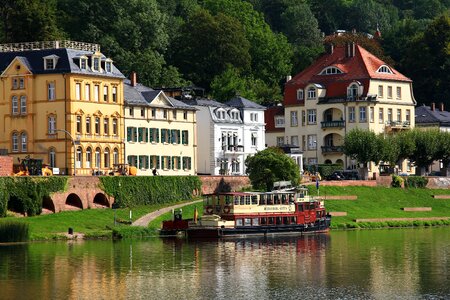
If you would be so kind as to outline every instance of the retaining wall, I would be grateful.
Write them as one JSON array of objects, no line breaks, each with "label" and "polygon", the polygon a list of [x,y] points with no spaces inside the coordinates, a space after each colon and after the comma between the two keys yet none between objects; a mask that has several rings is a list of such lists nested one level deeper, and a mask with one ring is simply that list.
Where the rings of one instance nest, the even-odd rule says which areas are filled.
[{"label": "retaining wall", "polygon": [[252,186],[249,179],[247,176],[199,176],[202,183],[202,194],[209,194],[217,192],[236,191],[242,190],[244,188]]},{"label": "retaining wall", "polygon": [[13,157],[7,156],[0,156],[0,176],[9,176],[13,174]]}]

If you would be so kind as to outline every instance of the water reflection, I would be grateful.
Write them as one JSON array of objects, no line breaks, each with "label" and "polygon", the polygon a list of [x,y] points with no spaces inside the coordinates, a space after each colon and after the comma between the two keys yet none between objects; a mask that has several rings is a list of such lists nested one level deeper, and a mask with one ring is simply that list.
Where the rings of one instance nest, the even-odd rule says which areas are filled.
[{"label": "water reflection", "polygon": [[0,275],[1,299],[143,299],[223,299],[227,298],[250,299],[310,299],[324,298],[359,299],[391,299],[444,298],[450,295],[450,237],[448,228],[414,229],[341,232],[333,232],[328,235],[315,235],[294,237],[237,239],[202,241],[193,241],[181,239],[157,239],[125,241],[89,241],[73,243],[37,243],[9,246],[0,246]]}]

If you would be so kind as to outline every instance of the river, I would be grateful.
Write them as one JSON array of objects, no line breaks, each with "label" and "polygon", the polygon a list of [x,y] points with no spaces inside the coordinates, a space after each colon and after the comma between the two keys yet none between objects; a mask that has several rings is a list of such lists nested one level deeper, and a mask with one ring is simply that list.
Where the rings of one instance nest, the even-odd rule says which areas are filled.
[{"label": "river", "polygon": [[153,238],[136,240],[102,241],[48,242],[14,245],[0,245],[0,299],[320,299],[450,299],[450,227],[394,229],[351,231],[334,231],[327,234],[292,237],[213,240],[209,241],[189,241],[182,239],[165,239]]}]

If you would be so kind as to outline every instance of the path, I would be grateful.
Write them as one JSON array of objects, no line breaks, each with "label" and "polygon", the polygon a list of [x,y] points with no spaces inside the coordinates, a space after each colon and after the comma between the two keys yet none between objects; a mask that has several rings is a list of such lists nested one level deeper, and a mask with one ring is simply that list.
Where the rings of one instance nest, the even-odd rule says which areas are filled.
[{"label": "path", "polygon": [[166,213],[171,211],[172,209],[176,209],[184,206],[196,203],[203,201],[202,199],[194,201],[180,204],[168,207],[163,208],[145,215],[140,218],[132,223],[131,225],[134,226],[138,226],[147,227],[149,223],[150,222],[156,218]]}]

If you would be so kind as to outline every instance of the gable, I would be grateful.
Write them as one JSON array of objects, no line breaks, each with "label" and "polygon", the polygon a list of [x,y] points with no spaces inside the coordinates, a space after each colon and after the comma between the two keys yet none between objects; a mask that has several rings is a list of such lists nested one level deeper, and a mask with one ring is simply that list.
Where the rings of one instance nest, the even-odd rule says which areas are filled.
[{"label": "gable", "polygon": [[153,106],[166,107],[173,107],[173,105],[167,97],[163,92],[159,92],[153,99],[149,101],[149,104]]},{"label": "gable", "polygon": [[24,75],[34,74],[30,71],[30,67],[28,62],[26,58],[17,56],[11,62],[5,69],[0,76]]}]

